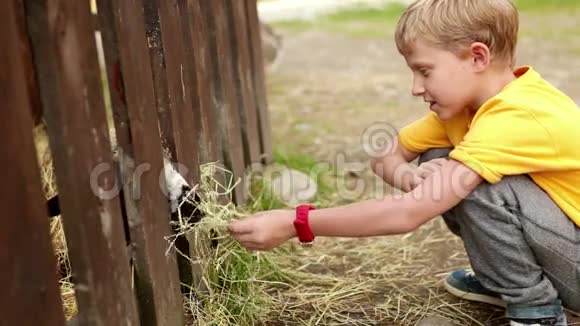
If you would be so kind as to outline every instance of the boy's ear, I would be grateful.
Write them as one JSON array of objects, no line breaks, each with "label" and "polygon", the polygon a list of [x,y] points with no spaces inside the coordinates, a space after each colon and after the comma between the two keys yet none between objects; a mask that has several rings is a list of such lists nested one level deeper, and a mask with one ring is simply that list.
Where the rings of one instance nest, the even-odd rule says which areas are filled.
[{"label": "boy's ear", "polygon": [[483,43],[479,42],[475,42],[471,44],[471,45],[469,50],[472,62],[474,68],[477,72],[485,70],[489,66],[491,62],[491,52],[487,45]]}]

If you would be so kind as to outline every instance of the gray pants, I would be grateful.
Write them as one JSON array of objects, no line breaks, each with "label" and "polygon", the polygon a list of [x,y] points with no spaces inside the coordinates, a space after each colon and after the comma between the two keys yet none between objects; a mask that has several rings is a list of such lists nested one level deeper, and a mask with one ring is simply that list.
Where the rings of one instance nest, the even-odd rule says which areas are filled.
[{"label": "gray pants", "polygon": [[[560,209],[543,190],[539,187],[526,175],[505,176],[500,182],[494,185],[484,182],[455,207],[443,215],[445,222],[451,231],[462,238],[468,256],[473,269],[479,281],[488,289],[501,294],[502,299],[512,306],[537,306],[548,305],[559,299],[567,308],[580,313],[580,229]],[[435,158],[446,157],[450,149],[432,149],[421,156],[419,164]]]}]

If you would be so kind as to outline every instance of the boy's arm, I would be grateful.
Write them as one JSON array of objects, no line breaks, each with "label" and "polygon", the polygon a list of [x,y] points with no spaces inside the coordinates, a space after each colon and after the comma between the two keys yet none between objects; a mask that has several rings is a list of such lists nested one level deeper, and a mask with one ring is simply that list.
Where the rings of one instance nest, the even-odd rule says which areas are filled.
[{"label": "boy's arm", "polygon": [[[310,225],[313,232],[316,236],[362,237],[397,234],[409,232],[455,206],[481,183],[483,179],[471,169],[456,160],[448,160],[442,168],[425,179],[423,183],[410,192],[398,197],[389,196],[381,200],[371,200],[340,207],[316,210],[310,212]],[[293,227],[294,211],[290,210],[279,210],[262,213],[233,223],[228,227],[231,234],[245,246],[253,250],[270,250],[296,235]]]},{"label": "boy's arm", "polygon": [[324,236],[359,237],[374,236],[406,233],[414,230],[418,227],[455,206],[481,183],[483,179],[471,169],[456,160],[449,160],[440,170],[427,178],[411,192],[398,196],[388,196],[381,200],[372,200],[341,207],[325,209],[311,212],[310,225],[315,235]]},{"label": "boy's arm", "polygon": [[396,136],[389,141],[383,154],[377,157],[371,157],[371,167],[375,174],[383,179],[387,183],[392,186],[405,192],[408,192],[414,189],[417,185],[423,181],[416,173],[416,167],[409,163],[418,157],[420,155],[404,148],[400,143]]},{"label": "boy's arm", "polygon": [[440,167],[443,160],[433,160],[422,169],[408,163],[419,157],[419,154],[433,148],[444,148],[453,147],[447,134],[447,130],[443,122],[439,119],[435,113],[430,112],[422,117],[399,130],[397,135],[390,140],[382,154],[371,159],[371,167],[376,174],[384,179],[384,181],[393,186],[406,192],[413,190],[417,186],[422,183],[425,178]]}]

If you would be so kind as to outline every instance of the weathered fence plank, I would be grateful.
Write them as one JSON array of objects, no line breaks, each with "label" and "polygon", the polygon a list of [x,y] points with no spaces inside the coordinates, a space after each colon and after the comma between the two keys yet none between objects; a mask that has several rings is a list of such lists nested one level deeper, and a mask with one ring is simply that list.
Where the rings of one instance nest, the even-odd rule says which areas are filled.
[{"label": "weathered fence plank", "polygon": [[28,92],[28,99],[32,112],[33,121],[36,126],[42,122],[42,106],[40,96],[40,92],[36,78],[32,55],[32,50],[28,41],[26,22],[26,17],[23,0],[16,0],[15,3],[17,10],[16,14],[19,33],[23,33],[24,37],[22,39],[27,41],[20,44],[22,56],[25,63],[24,68]]},{"label": "weathered fence plank", "polygon": [[[120,1],[98,0],[97,7],[102,29],[109,31],[103,34],[104,47],[112,47],[105,51],[106,61],[116,66],[115,57],[120,59],[120,70],[109,69],[109,80],[115,80],[120,75],[124,105],[113,107],[113,110],[128,110],[115,115],[128,118],[128,125],[124,125],[125,121],[115,121],[116,129],[129,129],[129,136],[125,139],[118,138],[118,147],[135,165],[126,162],[120,164],[127,169],[127,183],[124,194],[131,239],[135,248],[136,286],[141,318],[143,325],[183,325],[182,298],[179,289],[179,280],[175,252],[171,251],[165,255],[168,243],[165,238],[171,234],[168,202],[164,192],[166,188],[163,167],[162,151],[156,107],[155,90],[147,40],[144,28],[145,24],[143,1],[134,0]],[[104,25],[114,23],[114,27]],[[110,82],[113,89],[115,84]],[[110,17],[114,17],[113,23]]]},{"label": "weathered fence plank", "polygon": [[[192,92],[197,93],[191,86],[192,60],[186,57],[184,50],[181,19],[177,0],[149,0],[145,8],[150,52],[152,56],[152,68],[155,82],[161,133],[166,135],[166,142],[172,143],[173,153],[173,159],[178,163],[183,176],[192,184],[199,182],[199,151],[197,137],[202,132],[200,122],[195,120],[192,104]],[[178,263],[181,282],[187,285],[181,290],[187,292],[193,283],[192,266],[188,258],[178,255]],[[181,236],[176,239],[175,246],[183,254],[189,256],[189,244],[185,236]],[[167,98],[168,109],[161,110],[159,97]],[[163,120],[170,120],[164,124]]]},{"label": "weathered fence plank", "polygon": [[195,117],[192,105],[193,97],[197,95],[196,90],[192,89],[192,63],[191,58],[187,58],[184,47],[182,22],[177,0],[150,0],[158,9],[158,21],[160,26],[165,63],[170,113],[173,124],[173,132],[175,143],[176,155],[175,160],[185,166],[188,171],[186,178],[190,181],[199,182],[199,145],[196,141],[200,130],[195,129],[202,127]]},{"label": "weathered fence plank", "polygon": [[200,0],[178,0],[184,30],[184,46],[187,57],[191,58],[193,65],[192,81],[193,95],[197,97],[193,103],[197,120],[200,121],[203,132],[202,136],[205,141],[199,145],[204,150],[199,163],[218,162],[223,163],[223,151],[222,138],[218,126],[218,115],[213,105],[212,90],[211,57],[209,45],[208,25],[203,22],[206,18],[201,11]]},{"label": "weathered fence plank", "polygon": [[[128,111],[126,106],[124,82],[122,77],[119,50],[119,42],[116,27],[116,22],[117,12],[114,10],[112,1],[107,0],[97,0],[98,8],[98,24],[103,46],[103,51],[105,59],[105,69],[106,69],[111,109],[115,127],[115,136],[117,144],[127,144],[131,143],[131,136],[129,126],[129,122]],[[126,155],[132,155],[130,147],[124,149]]]},{"label": "weathered fence plank", "polygon": [[260,25],[257,8],[257,0],[243,0],[246,6],[246,13],[248,24],[248,43],[251,49],[251,62],[253,74],[253,84],[257,103],[259,110],[260,133],[261,147],[265,163],[272,163],[272,147],[271,138],[270,119],[267,105],[265,79],[264,64],[261,43]]},{"label": "weathered fence plank", "polygon": [[248,44],[248,27],[245,7],[243,1],[234,0],[228,2],[227,8],[232,52],[232,59],[234,70],[235,84],[240,112],[242,136],[244,151],[245,162],[246,166],[260,162],[261,148],[258,126],[258,115],[252,80],[251,53]]},{"label": "weathered fence plank", "polygon": [[50,239],[48,222],[32,134],[33,122],[30,114],[31,109],[29,86],[29,72],[32,62],[25,62],[27,42],[27,37],[22,29],[21,10],[15,1],[1,1],[0,8],[4,18],[0,21],[0,44],[6,45],[0,53],[0,102],[2,106],[0,116],[3,126],[0,130],[0,203],[5,217],[0,232],[0,267],[0,277],[3,281],[3,292],[0,298],[0,313],[3,325],[36,325],[59,326],[64,325],[64,317],[57,285],[56,262]]},{"label": "weathered fence plank", "polygon": [[[200,1],[200,5],[207,28],[211,59],[208,63],[211,67],[211,84],[213,108],[217,113],[219,129],[222,135],[224,162],[225,166],[232,172],[234,178],[242,178],[244,173],[243,149],[239,119],[238,104],[234,87],[234,79],[232,63],[232,51],[230,41],[228,24],[224,0],[213,0],[211,1]],[[239,204],[243,201],[243,187],[235,187],[233,193],[234,201]]]},{"label": "weathered fence plank", "polygon": [[[81,324],[98,325],[183,325],[184,321],[175,252],[165,253],[169,244],[165,238],[172,234],[163,171],[163,151],[188,169],[187,180],[194,183],[199,181],[199,165],[211,161],[220,161],[238,178],[243,177],[244,167],[261,160],[271,162],[271,149],[258,18],[255,0],[98,0],[98,17],[91,15],[88,1],[11,0],[0,4],[8,18],[1,22],[4,44],[19,44],[0,53],[0,64],[7,75],[0,77],[2,102],[27,110],[0,112],[11,125],[3,130],[2,169],[5,179],[13,180],[13,171],[20,171],[19,178],[10,184],[12,192],[2,186],[0,201],[16,215],[27,214],[19,222],[32,224],[27,227],[39,240],[33,248],[25,241],[21,248],[23,257],[35,249],[34,264],[0,253],[0,262],[50,272],[32,277],[33,284],[46,286],[34,301],[28,298],[26,316],[16,315],[15,310],[1,316],[15,316],[13,324],[22,324],[22,318],[35,318],[34,309],[44,309],[43,324],[62,325],[64,321],[54,277],[54,258],[50,250],[48,230],[31,136],[33,120],[38,121],[44,108],[55,166],[64,227],[68,242]],[[120,164],[113,161],[94,33],[97,27],[102,37]],[[18,279],[13,290],[30,296],[36,288],[21,285],[23,276],[31,277],[29,273],[20,274],[8,269],[7,279]],[[136,283],[134,290],[125,240],[130,240]],[[241,204],[243,187],[239,186],[234,189],[234,200]],[[10,136],[17,135],[29,150],[22,150],[22,143],[9,142]],[[24,238],[12,239],[12,233],[0,232],[0,236],[16,243]],[[123,217],[128,222],[130,239],[124,238]],[[32,57],[26,35],[15,36],[19,31],[31,37]],[[38,79],[31,64],[26,64],[33,56]],[[117,196],[121,181],[124,196]],[[118,180],[119,169],[124,171],[122,180]],[[7,161],[3,158],[15,156],[19,159]]]},{"label": "weathered fence plank", "polygon": [[118,197],[112,195],[116,182],[116,174],[113,168],[103,98],[96,46],[89,5],[87,1],[64,1],[26,0],[25,4],[44,110],[54,162],[64,228],[71,262],[81,323],[88,325],[113,325],[121,320],[128,325],[139,324],[130,278],[129,259],[127,253]]},{"label": "weathered fence plank", "polygon": [[159,13],[159,8],[157,0],[142,1],[144,5],[145,28],[151,63],[151,68],[155,92],[156,104],[162,143],[163,147],[172,159],[176,161],[176,156],[175,141],[173,131],[172,108],[169,99],[167,74],[165,56],[163,44]]},{"label": "weathered fence plank", "polygon": [[[197,166],[193,167],[196,171],[194,177],[195,183],[199,182],[199,165],[208,162],[211,150],[208,143],[209,135],[209,126],[207,118],[202,117],[202,106],[207,107],[209,97],[206,93],[205,96],[199,94],[200,90],[198,83],[198,73],[195,67],[196,58],[193,48],[193,36],[191,26],[191,16],[186,0],[174,0],[169,2],[166,6],[162,7],[160,11],[161,16],[168,18],[161,24],[169,24],[165,29],[170,33],[174,33],[179,37],[174,40],[176,48],[174,52],[175,58],[171,55],[173,59],[171,65],[175,65],[175,62],[179,62],[179,70],[181,86],[183,97],[183,117],[176,117],[180,124],[181,133],[179,138],[184,138],[181,151],[190,151],[189,146],[195,150],[195,162]],[[170,20],[175,19],[178,23],[172,26]],[[176,26],[179,28],[177,31],[173,31]],[[192,145],[188,141],[190,140],[194,143]],[[191,120],[187,115],[191,114]],[[174,14],[179,15],[174,18]]]}]

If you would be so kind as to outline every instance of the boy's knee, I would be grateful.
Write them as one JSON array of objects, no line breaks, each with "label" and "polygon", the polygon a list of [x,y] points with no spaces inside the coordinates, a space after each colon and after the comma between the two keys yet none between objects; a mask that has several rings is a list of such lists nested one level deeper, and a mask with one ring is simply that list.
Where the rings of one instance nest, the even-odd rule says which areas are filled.
[{"label": "boy's knee", "polygon": [[535,184],[525,175],[514,175],[502,177],[502,180],[496,183],[492,184],[485,181],[478,185],[466,198],[472,199],[483,198],[492,199],[503,198],[505,199],[513,197],[514,189],[519,189],[522,185],[527,186],[534,186]]},{"label": "boy's knee", "polygon": [[494,207],[514,207],[518,205],[518,201],[516,191],[522,187],[529,187],[535,185],[526,175],[505,176],[500,182],[493,184],[484,181],[479,185],[455,207],[466,215],[471,215],[464,213],[471,212],[478,212],[484,207],[491,209]]},{"label": "boy's knee", "polygon": [[[460,227],[473,230],[483,228],[491,228],[499,221],[499,225],[519,223],[512,217],[511,210],[519,204],[513,189],[512,184],[520,182],[521,176],[511,176],[503,178],[500,182],[493,184],[484,181],[477,187],[446,214],[450,216],[456,216],[455,220]],[[459,234],[452,229],[453,233]]]},{"label": "boy's knee", "polygon": [[420,155],[418,163],[419,165],[434,159],[448,157],[449,153],[451,152],[452,148],[433,148],[425,152]]}]

